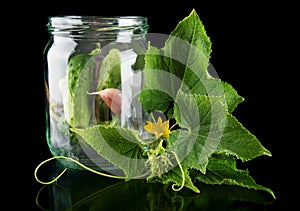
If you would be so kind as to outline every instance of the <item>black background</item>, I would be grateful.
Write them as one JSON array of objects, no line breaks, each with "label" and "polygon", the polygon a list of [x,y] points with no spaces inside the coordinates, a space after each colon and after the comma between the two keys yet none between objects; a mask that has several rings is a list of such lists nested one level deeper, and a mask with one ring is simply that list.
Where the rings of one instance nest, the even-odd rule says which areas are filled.
[{"label": "black background", "polygon": [[255,135],[265,147],[271,151],[273,157],[260,157],[247,163],[251,175],[258,183],[271,188],[275,193],[278,199],[269,210],[290,210],[294,201],[293,193],[297,183],[297,166],[294,152],[300,138],[296,136],[298,124],[297,87],[296,74],[299,70],[292,64],[298,59],[292,56],[300,53],[292,50],[296,44],[292,37],[292,30],[298,25],[293,25],[293,7],[287,3],[283,4],[279,1],[262,4],[262,1],[225,1],[207,0],[170,2],[152,1],[83,1],[52,0],[34,3],[28,2],[14,3],[8,8],[9,16],[4,16],[1,35],[5,37],[2,44],[8,46],[7,51],[3,52],[8,56],[5,72],[11,75],[2,79],[2,83],[9,84],[3,91],[3,96],[13,97],[13,103],[4,104],[5,112],[9,107],[14,117],[4,123],[9,125],[7,131],[10,146],[5,149],[11,155],[3,160],[8,167],[5,174],[9,176],[7,197],[13,201],[6,205],[14,207],[19,205],[26,210],[34,206],[35,194],[41,186],[34,179],[33,174],[35,167],[41,162],[51,156],[45,141],[45,126],[43,76],[43,50],[49,37],[46,27],[48,17],[56,15],[141,15],[147,17],[150,26],[149,33],[170,34],[180,20],[189,15],[191,11],[195,9],[203,23],[212,43],[211,63],[222,80],[231,84],[245,100],[235,109],[234,114],[245,127]]}]

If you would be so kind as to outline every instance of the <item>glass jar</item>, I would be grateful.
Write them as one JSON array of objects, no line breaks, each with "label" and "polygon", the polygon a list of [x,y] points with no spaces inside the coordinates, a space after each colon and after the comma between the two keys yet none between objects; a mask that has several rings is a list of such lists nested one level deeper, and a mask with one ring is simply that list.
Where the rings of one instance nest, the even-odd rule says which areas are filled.
[{"label": "glass jar", "polygon": [[[138,61],[147,49],[146,35],[148,29],[147,18],[139,16],[122,16],[112,17],[90,16],[57,16],[49,17],[47,27],[50,37],[44,51],[46,103],[46,131],[47,143],[53,156],[66,156],[74,159],[87,166],[98,170],[111,171],[118,170],[118,168],[98,153],[102,150],[100,145],[94,145],[92,137],[88,144],[82,136],[93,137],[84,131],[92,130],[100,125],[102,129],[111,125],[137,130],[142,137],[144,124],[148,118],[141,105],[138,101],[138,95],[143,86],[143,79]],[[72,169],[82,169],[79,165],[66,159],[59,159],[63,164]]]}]

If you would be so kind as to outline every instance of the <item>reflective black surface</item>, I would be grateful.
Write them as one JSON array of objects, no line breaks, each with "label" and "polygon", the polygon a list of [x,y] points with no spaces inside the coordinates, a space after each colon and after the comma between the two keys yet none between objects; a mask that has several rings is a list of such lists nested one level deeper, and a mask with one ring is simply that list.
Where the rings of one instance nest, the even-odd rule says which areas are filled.
[{"label": "reflective black surface", "polygon": [[[182,190],[178,192],[173,191],[169,185],[164,185],[156,183],[148,183],[142,179],[127,181],[103,177],[87,171],[82,170],[72,171],[69,170],[60,178],[55,183],[48,185],[42,185],[36,194],[36,209],[57,211],[68,210],[80,211],[91,210],[138,210],[142,211],[153,210],[244,210],[251,210],[256,211],[263,210],[267,210],[273,206],[274,200],[270,196],[265,193],[235,186],[224,186],[199,184],[201,193],[197,194],[188,190]],[[64,168],[58,163],[54,163],[49,172],[48,181],[57,176]]]}]

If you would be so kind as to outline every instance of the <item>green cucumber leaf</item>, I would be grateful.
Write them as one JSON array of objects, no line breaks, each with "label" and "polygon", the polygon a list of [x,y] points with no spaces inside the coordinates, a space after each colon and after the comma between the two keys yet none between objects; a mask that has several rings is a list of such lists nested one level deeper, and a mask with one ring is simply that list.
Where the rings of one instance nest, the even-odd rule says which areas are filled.
[{"label": "green cucumber leaf", "polygon": [[[206,175],[208,168],[208,166],[211,161],[213,154],[222,152],[233,155],[237,158],[243,161],[246,161],[262,155],[270,155],[269,151],[263,147],[259,141],[234,118],[227,110],[222,97],[209,96],[192,94],[187,94],[179,90],[176,99],[176,103],[174,109],[174,118],[181,129],[173,130],[168,139],[167,151],[171,151],[176,153],[185,172],[191,169],[199,171],[202,174]],[[165,179],[164,183],[178,180],[178,178],[171,178],[168,180]],[[172,177],[174,174],[168,174],[168,177]]]},{"label": "green cucumber leaf", "polygon": [[141,141],[136,131],[126,129],[118,127],[99,125],[91,127],[84,129],[79,129],[75,128],[71,129],[76,133],[100,155],[109,161],[113,164],[121,168],[128,179],[133,177],[142,175],[145,169],[144,162],[145,157],[143,156],[144,151],[141,145]]},{"label": "green cucumber leaf", "polygon": [[[139,100],[143,105],[145,111],[150,112],[155,109],[160,111],[165,112],[169,106],[169,104],[173,102],[173,98],[176,94],[179,87],[178,85],[174,88],[172,85],[173,76],[164,70],[168,70],[168,66],[163,59],[166,57],[161,56],[161,51],[155,47],[149,46],[148,50],[144,57],[145,59],[145,66],[143,72],[144,77],[145,81],[145,88],[141,92],[139,96]],[[148,98],[154,98],[151,96],[160,96],[153,101]]]},{"label": "green cucumber leaf", "polygon": [[[168,150],[175,151],[180,160],[183,159],[182,164],[186,164],[190,167],[199,169],[201,172],[205,173],[206,168],[209,158],[216,150],[220,141],[226,120],[226,108],[223,103],[223,99],[220,97],[211,97],[199,95],[186,94],[179,90],[176,100],[174,111],[174,116],[177,123],[180,127],[185,129],[185,131],[181,131],[178,137],[171,141]],[[186,152],[182,153],[182,148],[191,149],[187,155]],[[177,143],[176,139],[181,141]]]},{"label": "green cucumber leaf", "polygon": [[172,103],[173,103],[173,99],[168,95],[165,92],[157,90],[149,89],[142,91],[139,96],[139,100],[142,101],[143,101],[145,111],[149,113],[154,110],[158,110],[163,112],[167,110],[171,102]]},{"label": "green cucumber leaf", "polygon": [[248,161],[260,156],[264,155],[271,156],[271,152],[264,147],[259,140],[236,119],[232,114],[228,114],[226,119],[227,123],[224,129],[223,135],[218,147],[217,151],[223,152],[234,155],[239,159],[243,161],[243,162]]},{"label": "green cucumber leaf", "polygon": [[239,104],[244,101],[244,98],[238,94],[236,90],[229,84],[227,82],[221,81],[224,91],[225,98],[227,107],[229,112],[232,113],[237,106]]},{"label": "green cucumber leaf", "polygon": [[[165,99],[172,98],[174,99],[180,87],[184,92],[213,96],[225,96],[229,113],[233,111],[239,103],[241,103],[244,99],[234,90],[232,86],[224,82],[217,78],[214,78],[209,75],[207,70],[209,65],[209,61],[211,49],[211,43],[209,38],[206,34],[204,27],[197,13],[193,10],[190,15],[180,22],[167,40],[163,48],[159,49],[150,45],[145,55],[145,71],[144,69],[146,87],[145,92],[147,92],[147,89],[152,89],[151,94],[156,90],[161,93],[154,94],[162,96],[162,102],[158,102],[159,106],[153,102],[150,104],[144,101],[149,97],[148,93],[141,93],[142,98],[139,99],[148,112],[151,108],[167,108],[173,102],[165,101]],[[163,112],[166,110],[160,110]]]},{"label": "green cucumber leaf", "polygon": [[271,189],[256,183],[254,179],[249,175],[249,170],[240,170],[236,168],[236,163],[235,159],[231,156],[215,156],[211,157],[208,165],[206,174],[202,174],[201,172],[193,170],[193,174],[195,179],[207,184],[216,185],[234,185],[248,188],[250,189],[266,191],[271,194],[275,198],[276,198],[274,193]]},{"label": "green cucumber leaf", "polygon": [[[259,185],[249,176],[247,171],[237,170],[234,161],[230,162],[225,160],[217,161],[212,156],[218,153],[224,153],[244,162],[263,155],[271,156],[270,151],[265,148],[254,135],[243,126],[232,114],[237,105],[244,100],[231,85],[217,78],[213,78],[208,72],[211,49],[211,42],[197,13],[193,10],[187,17],[180,21],[166,42],[163,48],[159,49],[150,45],[145,55],[145,76],[146,88],[140,95],[140,101],[148,112],[159,110],[174,118],[180,129],[173,130],[167,140],[168,144],[166,150],[174,152],[177,156],[188,181],[184,186],[197,192],[193,181],[203,175],[210,175],[210,171],[221,170],[224,164],[224,172],[220,172],[219,184],[232,184],[255,189],[266,190],[274,197],[273,192],[269,189]],[[173,181],[178,185],[183,178],[176,167],[165,175],[161,175],[152,180],[166,184]],[[190,171],[198,173],[189,175]]]},{"label": "green cucumber leaf", "polygon": [[[226,110],[226,106],[224,104],[224,99],[218,97],[186,94],[180,91],[179,90],[176,100],[176,104],[174,110],[174,116],[179,126],[186,129],[185,131],[181,131],[179,135],[171,136],[169,150],[175,151],[179,157],[182,157],[182,148],[191,149],[189,154],[184,153],[186,156],[183,162],[189,164],[191,168],[196,168],[205,174],[205,168],[211,155],[216,152],[222,152],[233,155],[237,158],[244,162],[263,155],[271,156],[270,151],[265,148],[254,135],[247,130],[235,117]],[[177,149],[173,149],[175,145]]]}]

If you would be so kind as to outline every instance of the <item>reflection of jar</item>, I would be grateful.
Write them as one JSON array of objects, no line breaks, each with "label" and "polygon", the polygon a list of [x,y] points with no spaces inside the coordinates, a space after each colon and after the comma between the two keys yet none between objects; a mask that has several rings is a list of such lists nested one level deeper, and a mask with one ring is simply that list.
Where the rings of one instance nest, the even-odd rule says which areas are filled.
[{"label": "reflection of jar", "polygon": [[[76,130],[84,131],[99,125],[104,126],[114,125],[133,130],[143,133],[143,128],[147,117],[138,101],[138,95],[142,87],[141,63],[136,61],[143,61],[142,56],[147,49],[146,36],[148,28],[147,18],[136,16],[113,17],[81,16],[57,16],[48,18],[48,31],[50,35],[50,39],[44,51],[45,65],[45,82],[47,98],[46,102],[47,128],[47,142],[51,152],[55,156],[61,155],[73,158],[85,165],[91,167],[98,166],[102,169],[107,170],[115,168],[111,163],[98,155],[97,151],[83,140],[76,132]],[[65,165],[75,169],[79,166],[64,159]]]}]

